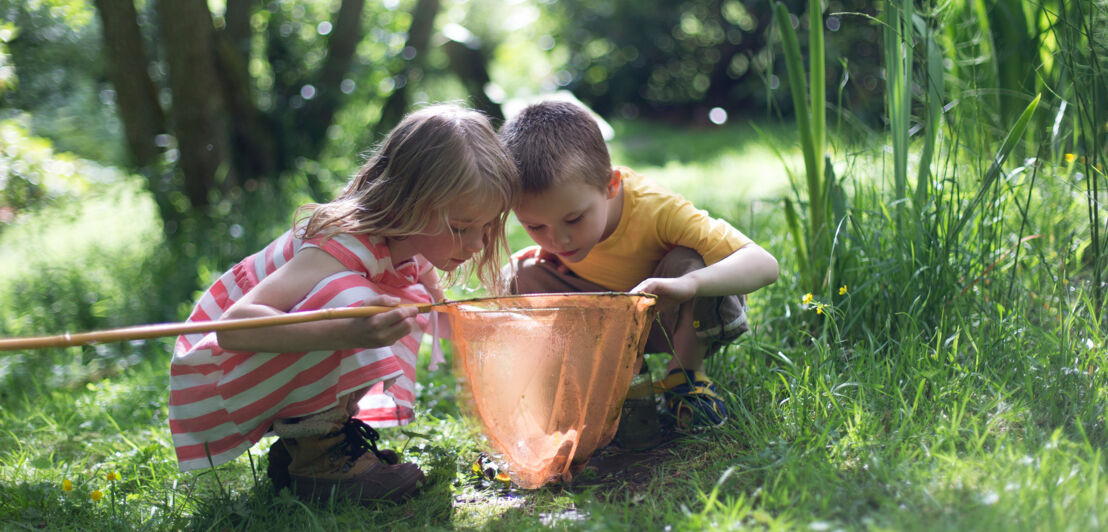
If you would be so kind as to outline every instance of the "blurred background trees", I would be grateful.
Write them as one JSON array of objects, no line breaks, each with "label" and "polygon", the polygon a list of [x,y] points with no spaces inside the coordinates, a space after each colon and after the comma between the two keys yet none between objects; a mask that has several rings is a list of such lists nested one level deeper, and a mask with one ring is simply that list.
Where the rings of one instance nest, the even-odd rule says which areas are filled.
[{"label": "blurred background trees", "polygon": [[[736,116],[791,112],[786,98],[777,101],[782,78],[774,54],[768,1],[700,0],[674,3],[625,1],[501,2],[486,0],[273,0],[174,1],[156,0],[0,0],[5,57],[0,85],[0,118],[28,115],[32,134],[53,140],[59,148],[104,164],[127,167],[144,175],[165,219],[172,220],[210,208],[268,181],[277,187],[288,170],[324,159],[320,172],[348,170],[330,163],[365,150],[414,105],[433,100],[462,99],[499,121],[505,100],[566,88],[604,116],[663,118],[677,124],[707,123],[708,109],[718,107]],[[862,23],[851,33],[841,32],[837,15],[827,19],[833,57],[829,78],[841,79],[845,67],[855,71],[846,86],[855,101],[868,102],[879,90],[875,29]],[[306,183],[313,198],[324,201],[330,194],[325,177],[311,172]],[[867,2],[835,1],[829,11],[877,13]],[[880,118],[864,105],[854,111],[870,122]]]},{"label": "blurred background trees", "polygon": [[[724,122],[790,121],[795,116],[777,27],[769,0],[586,1],[575,0],[0,0],[0,232],[41,204],[77,195],[120,174],[137,175],[155,204],[168,255],[183,263],[200,262],[201,278],[268,241],[272,227],[288,227],[289,215],[298,203],[329,200],[355,170],[366,152],[409,110],[426,102],[454,100],[482,109],[497,123],[512,104],[540,94],[567,90],[609,120],[638,120],[674,129],[711,127]],[[1104,2],[1076,3],[1048,0],[1035,4],[1013,0],[920,2],[902,31],[908,71],[898,73],[905,97],[892,121],[885,97],[887,55],[881,17],[901,1],[831,0],[818,3],[823,15],[811,18],[807,0],[785,0],[790,25],[805,36],[814,20],[823,21],[826,98],[830,143],[857,135],[876,145],[891,126],[899,130],[898,175],[906,174],[908,139],[933,138],[940,132],[962,152],[986,156],[1035,94],[1055,92],[1028,128],[1028,137],[1049,138],[1055,158],[1081,141],[1092,158],[1083,176],[1092,179],[1104,133]],[[175,302],[196,285],[197,270],[162,264],[177,291],[159,297]],[[1089,239],[1097,261],[1108,262],[1101,235]],[[1089,223],[1094,233],[1103,223],[1098,210],[1091,209]],[[1012,152],[1018,157],[1033,155],[1031,141]],[[800,53],[807,57],[808,39],[800,38]],[[1079,103],[1081,112],[1067,111],[1067,102]],[[1075,115],[1080,135],[1069,135]]]}]

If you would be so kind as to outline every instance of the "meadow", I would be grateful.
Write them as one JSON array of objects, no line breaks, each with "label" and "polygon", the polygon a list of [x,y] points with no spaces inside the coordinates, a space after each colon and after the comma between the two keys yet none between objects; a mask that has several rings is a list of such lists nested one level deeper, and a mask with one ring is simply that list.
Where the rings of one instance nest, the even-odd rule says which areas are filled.
[{"label": "meadow", "polygon": [[[777,13],[796,122],[781,120],[778,112],[733,118],[724,126],[679,126],[643,121],[614,121],[613,158],[685,194],[699,206],[731,222],[780,259],[781,279],[750,297],[753,330],[707,362],[731,414],[724,427],[680,436],[621,472],[587,471],[568,484],[523,491],[473,470],[488,446],[457,406],[458,392],[448,367],[421,375],[415,424],[382,431],[384,442],[427,471],[430,483],[410,502],[367,509],[344,504],[307,505],[285,493],[275,494],[264,472],[268,439],[231,464],[187,475],[178,473],[165,417],[171,338],[73,348],[0,353],[0,521],[5,529],[480,530],[766,529],[771,530],[1097,530],[1108,504],[1105,348],[1106,193],[1105,41],[1093,22],[1107,20],[1103,3],[1041,2],[1027,34],[1006,37],[1040,53],[1034,62],[996,53],[1001,36],[970,3],[954,3],[916,14],[911,2],[889,2],[882,14],[887,120],[876,127],[851,115],[842,87],[829,86],[817,61],[806,70],[786,12]],[[184,318],[199,288],[287,227],[308,176],[293,175],[283,190],[258,189],[238,205],[217,206],[212,217],[169,231],[138,178],[109,170],[84,189],[69,191],[0,231],[0,336],[54,334]],[[37,154],[43,168],[75,163],[59,154]],[[530,242],[515,224],[509,230],[513,250]],[[806,49],[820,58],[824,44],[814,31]],[[647,355],[656,378],[666,359]],[[0,160],[27,158],[7,151]],[[604,449],[597,456],[628,456]]]},{"label": "meadow", "polygon": [[[782,204],[791,186],[785,169],[800,167],[799,149],[776,152],[771,146],[797,145],[791,127],[742,125],[683,131],[662,124],[617,123],[614,158],[660,180],[743,229],[782,261],[781,280],[751,297],[755,329],[709,362],[709,370],[723,390],[732,416],[724,427],[682,437],[661,449],[638,474],[584,475],[572,484],[525,491],[474,474],[472,464],[488,447],[455,405],[456,391],[448,367],[422,376],[418,422],[401,430],[383,430],[384,440],[429,471],[430,485],[410,502],[367,510],[341,504],[314,507],[273,491],[264,471],[266,440],[232,464],[192,475],[177,472],[166,423],[167,374],[172,339],[4,354],[0,366],[0,517],[8,529],[396,529],[653,529],[754,528],[777,529],[1098,529],[1108,487],[1104,477],[1105,401],[1103,330],[1077,237],[1085,212],[1072,161],[1051,167],[1006,172],[1005,192],[972,225],[1002,234],[1004,242],[979,260],[966,250],[953,254],[981,271],[951,271],[950,285],[929,287],[942,303],[928,306],[905,291],[927,272],[909,271],[897,250],[915,237],[909,224],[898,228],[886,199],[881,152],[853,152],[837,170],[851,191],[857,242],[838,282],[806,298]],[[138,323],[157,291],[149,269],[164,246],[149,198],[124,176],[78,202],[58,204],[0,235],[5,333],[41,334]],[[512,247],[527,244],[526,234],[512,226]],[[216,275],[225,264],[214,264],[204,275]],[[648,356],[656,372],[665,359]],[[191,302],[161,302],[185,310]]]}]

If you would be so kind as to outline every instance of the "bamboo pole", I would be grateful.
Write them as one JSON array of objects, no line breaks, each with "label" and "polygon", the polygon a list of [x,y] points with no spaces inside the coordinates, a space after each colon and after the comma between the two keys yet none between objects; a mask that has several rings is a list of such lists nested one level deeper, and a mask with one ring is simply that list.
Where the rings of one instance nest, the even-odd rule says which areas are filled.
[{"label": "bamboo pole", "polygon": [[[362,306],[358,307],[325,309],[311,311],[293,312],[277,316],[201,322],[167,323],[137,326],[98,331],[50,336],[0,339],[0,351],[5,351],[77,346],[95,343],[105,343],[161,337],[203,332],[214,332],[264,327],[333,319],[360,317],[369,317],[398,307],[381,306]],[[398,306],[414,306],[422,313],[430,311],[436,304],[402,304]]]}]

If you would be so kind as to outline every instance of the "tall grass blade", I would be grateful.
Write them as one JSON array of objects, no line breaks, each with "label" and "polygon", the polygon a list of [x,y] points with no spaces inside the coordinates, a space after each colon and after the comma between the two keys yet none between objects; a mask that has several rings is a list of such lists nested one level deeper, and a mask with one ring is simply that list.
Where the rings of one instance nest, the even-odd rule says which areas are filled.
[{"label": "tall grass blade", "polygon": [[1008,134],[997,152],[984,176],[978,192],[965,208],[946,238],[946,248],[950,250],[950,244],[955,241],[959,233],[973,216],[976,209],[983,199],[989,189],[1002,171],[1001,166],[1021,138],[1041,99],[1040,93],[1025,109]]},{"label": "tall grass blade", "polygon": [[[814,153],[818,159],[822,159],[826,144],[826,95],[825,58],[822,11],[822,0],[809,0],[809,62],[810,94],[809,100]],[[816,182],[820,183],[823,179],[821,161],[817,160],[817,168]]]},{"label": "tall grass blade", "polygon": [[804,79],[803,64],[796,34],[791,24],[789,14],[784,4],[777,2],[775,6],[775,16],[778,28],[782,38],[791,93],[801,141],[809,194],[810,209],[817,208],[819,195],[819,161],[816,155],[815,139],[813,137],[812,126],[805,95],[807,84]]},{"label": "tall grass blade", "polygon": [[[881,18],[883,25],[883,51],[886,63],[887,107],[893,151],[894,179],[894,192],[896,200],[907,199],[907,174],[908,146],[911,110],[911,80],[913,64],[911,21],[913,6],[911,0],[885,1]],[[903,203],[898,203],[898,213],[903,212]]]},{"label": "tall grass blade", "polygon": [[928,200],[929,191],[931,187],[932,165],[943,109],[943,55],[934,31],[923,17],[917,15],[912,18],[917,31],[923,40],[926,51],[925,76],[925,107],[926,113],[924,117],[925,129],[917,176],[916,192],[913,204],[917,212],[921,211]]},{"label": "tall grass blade", "polygon": [[808,270],[808,259],[807,246],[803,238],[803,234],[794,203],[787,196],[784,201],[784,210],[787,226],[792,237],[794,245],[797,251],[799,271],[804,272]]},{"label": "tall grass blade", "polygon": [[827,277],[831,263],[829,253],[831,219],[830,195],[824,176],[824,152],[826,140],[826,90],[822,6],[820,0],[809,0],[810,93],[804,77],[804,70],[797,36],[786,8],[782,2],[775,2],[775,17],[782,40],[791,93],[801,141],[805,169],[808,198],[807,229],[805,269],[801,272],[804,282],[813,291],[818,290]]}]

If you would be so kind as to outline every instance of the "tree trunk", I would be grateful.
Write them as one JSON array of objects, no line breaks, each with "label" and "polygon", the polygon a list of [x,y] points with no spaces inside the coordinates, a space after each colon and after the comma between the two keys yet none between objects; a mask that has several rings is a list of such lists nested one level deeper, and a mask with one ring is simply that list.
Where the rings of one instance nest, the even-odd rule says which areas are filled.
[{"label": "tree trunk", "polygon": [[271,120],[258,109],[248,68],[251,55],[251,44],[252,30],[249,21],[257,0],[228,0],[225,15],[225,28],[217,33],[215,43],[219,78],[222,83],[223,95],[230,125],[231,158],[235,172],[240,179],[275,177],[279,172],[275,135],[276,129]]},{"label": "tree trunk", "polygon": [[333,29],[327,44],[327,55],[314,83],[315,95],[299,110],[297,123],[299,132],[306,137],[306,150],[308,156],[315,157],[326,141],[326,135],[342,99],[341,84],[350,67],[357,45],[363,38],[361,21],[365,0],[343,0],[334,17]]},{"label": "tree trunk", "polygon": [[443,46],[448,55],[451,70],[458,76],[470,95],[472,104],[475,108],[484,112],[497,128],[504,118],[500,105],[490,99],[484,89],[490,81],[487,65],[488,59],[483,48],[475,43],[465,43],[454,40],[448,40]]},{"label": "tree trunk", "polygon": [[403,81],[397,85],[383,107],[380,119],[374,129],[379,133],[387,131],[397,124],[408,110],[409,104],[407,93],[408,81],[422,74],[420,71],[424,63],[423,58],[428,47],[433,30],[434,20],[439,10],[440,4],[439,0],[418,0],[412,15],[412,22],[408,32],[408,38],[403,53],[412,54],[404,70]]},{"label": "tree trunk", "polygon": [[165,117],[158,101],[155,86],[148,73],[149,60],[146,55],[133,0],[94,0],[101,22],[108,77],[115,89],[118,112],[123,125],[129,151],[133,163],[140,168],[153,165],[162,154],[155,142],[156,136],[165,132]]},{"label": "tree trunk", "polygon": [[159,0],[158,6],[170,87],[173,99],[170,116],[176,133],[179,152],[178,164],[185,178],[185,192],[194,208],[206,208],[209,204],[209,192],[217,182],[230,181],[230,166],[227,160],[229,145],[225,116],[225,108],[216,66],[212,20],[204,0]]}]

